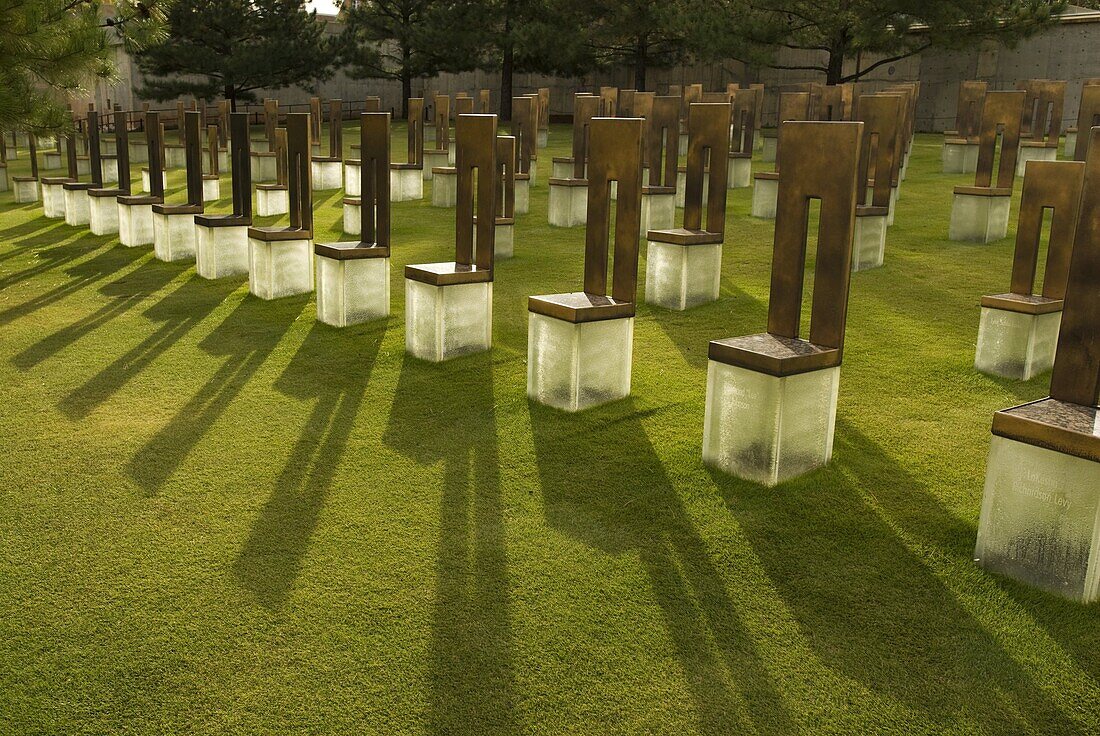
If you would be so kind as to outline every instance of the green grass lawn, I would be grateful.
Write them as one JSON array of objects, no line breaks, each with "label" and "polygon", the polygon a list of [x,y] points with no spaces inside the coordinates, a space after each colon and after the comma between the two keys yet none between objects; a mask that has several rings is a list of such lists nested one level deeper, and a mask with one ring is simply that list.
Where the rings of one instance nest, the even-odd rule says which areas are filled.
[{"label": "green grass lawn", "polygon": [[[0,733],[359,733],[400,734],[1097,733],[1100,728],[1100,608],[1080,606],[985,573],[972,562],[992,411],[1046,395],[1048,375],[1023,384],[979,375],[972,367],[981,295],[1008,289],[1013,240],[976,246],[946,241],[952,187],[969,177],[940,175],[940,136],[918,136],[882,269],[853,275],[833,461],[828,467],[772,490],[708,471],[700,462],[708,340],[765,329],[773,223],[750,218],[751,190],[730,192],[720,301],[681,314],[638,305],[631,398],[571,417],[526,400],[527,295],[580,289],[584,230],[548,228],[546,210],[550,157],[567,152],[569,129],[555,126],[540,162],[530,213],[516,222],[516,257],[496,266],[493,351],[435,366],[404,356],[404,264],[453,259],[453,209],[432,209],[428,182],[424,202],[395,204],[390,320],[339,330],[317,323],[312,297],[265,302],[247,295],[247,280],[205,281],[189,265],[161,263],[151,253],[41,217],[41,206],[0,203]],[[316,196],[317,240],[340,240],[340,192]],[[172,171],[169,196],[182,201],[183,173]],[[404,160],[403,129],[394,131],[394,156]],[[25,151],[11,173],[26,171]]]}]

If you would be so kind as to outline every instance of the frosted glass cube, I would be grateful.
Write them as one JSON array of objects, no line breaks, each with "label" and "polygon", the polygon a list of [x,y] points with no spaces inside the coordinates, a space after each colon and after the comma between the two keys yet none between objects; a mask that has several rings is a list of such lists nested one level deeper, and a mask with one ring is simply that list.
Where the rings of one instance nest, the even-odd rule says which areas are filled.
[{"label": "frosted glass cube", "polygon": [[987,196],[955,193],[949,227],[949,239],[953,241],[964,241],[987,243],[1003,239],[1007,236],[1011,200],[1011,196]]},{"label": "frosted glass cube", "polygon": [[704,425],[703,458],[707,465],[736,476],[771,486],[795,477],[826,464],[831,459],[840,371],[839,366],[779,377],[712,360],[709,361]]},{"label": "frosted glass cube", "polygon": [[993,436],[988,461],[975,553],[976,562],[985,569],[1081,602],[1092,602],[1098,599],[1100,530],[1097,523],[1100,510],[1100,463],[998,436]]},{"label": "frosted glass cube", "polygon": [[422,177],[424,181],[432,180],[433,176],[432,168],[447,167],[450,163],[448,151],[427,150],[427,149],[423,151],[423,160]]},{"label": "frosted glass cube", "polygon": [[566,161],[560,160],[552,160],[552,178],[567,179],[573,178],[574,172],[574,162],[571,160]]},{"label": "frosted glass cube", "polygon": [[975,360],[975,368],[984,373],[1020,380],[1026,380],[1052,369],[1056,350],[1061,318],[1061,311],[1044,314],[1029,314],[991,307],[982,307],[979,327]]},{"label": "frosted glass cube", "polygon": [[641,200],[641,230],[643,234],[649,230],[670,229],[674,227],[675,221],[675,194],[669,193],[642,193]]},{"label": "frosted glass cube", "polygon": [[88,196],[89,210],[89,228],[94,235],[107,235],[119,232],[118,209],[116,197],[94,197]]},{"label": "frosted glass cube", "polygon": [[537,187],[538,177],[538,161],[532,158],[529,162],[528,176],[529,175],[530,186]]},{"label": "frosted glass cube", "polygon": [[436,286],[406,278],[406,349],[409,354],[426,361],[439,362],[458,356],[489,350],[492,343],[492,282],[471,283]]},{"label": "frosted glass cube", "polygon": [[86,176],[90,175],[91,167],[89,156],[79,156],[77,159],[77,170],[78,176]]},{"label": "frosted glass cube", "polygon": [[951,142],[945,141],[942,152],[943,173],[958,173],[963,174],[976,172],[979,147],[979,143]]},{"label": "frosted glass cube", "polygon": [[537,130],[537,138],[536,143],[538,148],[546,148],[548,144],[548,130],[544,129]]},{"label": "frosted glass cube", "polygon": [[119,234],[120,243],[127,247],[136,247],[152,244],[154,238],[152,204],[127,204],[117,203]]},{"label": "frosted glass cube", "polygon": [[38,201],[39,197],[39,182],[35,179],[24,179],[26,180],[13,179],[14,201],[17,203],[28,203]]},{"label": "frosted glass cube", "polygon": [[312,191],[321,191],[335,190],[343,187],[343,165],[341,161],[319,161],[315,160],[311,162],[312,168]]},{"label": "frosted glass cube", "polygon": [[103,137],[100,142],[101,152],[105,155],[111,155],[113,156],[117,154],[117,143],[115,139]]},{"label": "frosted glass cube", "polygon": [[103,183],[118,183],[118,162],[116,158],[101,158],[101,170]]},{"label": "frosted glass cube", "polygon": [[433,174],[432,197],[432,205],[436,207],[455,207],[457,200],[457,186],[458,178],[456,169],[437,169]]},{"label": "frosted glass cube", "polygon": [[320,321],[333,326],[342,327],[388,316],[390,305],[390,258],[335,259],[316,254],[317,300],[317,314]]},{"label": "frosted glass cube", "polygon": [[81,226],[90,224],[90,199],[85,189],[64,189],[65,203],[65,221],[68,226]]},{"label": "frosted glass cube", "polygon": [[778,188],[779,180],[771,178],[755,178],[754,180],[751,215],[755,217],[765,219],[775,219],[777,208]]},{"label": "frosted glass cube", "polygon": [[[141,191],[144,193],[151,193],[151,175],[148,169],[142,169],[141,182]],[[162,183],[162,187],[167,187],[167,173],[162,171],[161,173]]]},{"label": "frosted glass cube", "polygon": [[777,147],[777,138],[773,136],[769,137],[762,136],[762,151],[761,160],[765,163],[774,163],[776,159]]},{"label": "frosted glass cube", "polygon": [[9,191],[10,186],[8,170],[6,165],[2,165],[0,168],[0,192]]},{"label": "frosted glass cube", "polygon": [[648,241],[646,267],[645,299],[647,303],[681,311],[697,305],[718,300],[721,272],[722,244],[705,244],[683,245],[652,241]]},{"label": "frosted glass cube", "polygon": [[516,179],[514,183],[514,192],[515,196],[514,209],[516,215],[528,214],[530,205],[530,189],[531,181],[523,179]]},{"label": "frosted glass cube", "polygon": [[220,199],[220,179],[204,179],[202,183],[203,193],[203,202],[211,202]]},{"label": "frosted glass cube", "polygon": [[269,300],[314,291],[314,257],[312,241],[308,239],[280,240],[267,241],[249,237],[249,292],[262,299]]},{"label": "frosted glass cube", "polygon": [[[894,221],[894,213],[896,208],[896,204],[899,196],[899,187],[893,186],[890,191],[890,196],[888,202],[888,211],[886,224],[888,227],[893,225]],[[868,207],[873,205],[873,190],[868,186],[864,203]]]},{"label": "frosted glass cube", "polygon": [[679,134],[678,145],[678,155],[682,157],[687,155],[689,141],[689,137],[686,132],[682,132]]},{"label": "frosted glass cube", "polygon": [[1055,147],[1021,145],[1018,152],[1016,175],[1021,177],[1025,175],[1026,163],[1031,160],[1044,161],[1056,161],[1058,151]]},{"label": "frosted glass cube", "polygon": [[256,214],[260,217],[266,217],[287,214],[289,210],[289,195],[286,187],[272,189],[262,188],[256,188]]},{"label": "frosted glass cube", "polygon": [[418,201],[423,200],[423,179],[422,172],[418,167],[408,169],[391,169],[390,190],[391,202]]},{"label": "frosted glass cube", "polygon": [[129,160],[132,164],[137,163],[144,163],[148,162],[148,144],[144,141],[129,140],[128,144],[129,148]]},{"label": "frosted glass cube", "polygon": [[856,216],[853,244],[852,262],[851,266],[853,272],[882,267],[884,260],[884,252],[887,228],[887,215]]},{"label": "frosted glass cube", "polygon": [[185,168],[186,164],[186,151],[183,145],[174,145],[170,144],[164,146],[164,159],[166,168],[173,169]]},{"label": "frosted glass cube", "polygon": [[58,152],[48,152],[44,154],[44,168],[48,170],[59,169],[62,167],[62,154]]},{"label": "frosted glass cube", "polygon": [[361,195],[361,163],[348,161],[344,163],[344,167],[345,195],[354,197]]},{"label": "frosted glass cube", "polygon": [[751,158],[730,156],[727,173],[727,189],[747,188],[752,186],[752,162]]},{"label": "frosted glass cube", "polygon": [[65,192],[63,186],[59,184],[42,183],[42,197],[44,217],[51,219],[61,219],[65,217]]},{"label": "frosted glass cube", "polygon": [[1076,147],[1077,133],[1076,131],[1067,131],[1065,134],[1065,147],[1064,154],[1067,159],[1073,159]]},{"label": "frosted glass cube", "polygon": [[252,152],[250,156],[251,162],[251,177],[253,182],[274,182],[277,177],[277,158],[274,153],[266,152]]},{"label": "frosted glass cube", "polygon": [[193,214],[166,214],[153,212],[154,240],[154,255],[159,260],[169,262],[194,260],[196,256],[196,234]]},{"label": "frosted glass cube", "polygon": [[247,233],[247,226],[209,227],[195,224],[196,248],[196,270],[199,276],[208,279],[218,279],[226,277],[245,275],[249,273],[249,241]]},{"label": "frosted glass cube", "polygon": [[361,204],[355,203],[344,202],[343,207],[342,230],[345,234],[356,235],[361,235]]},{"label": "frosted glass cube", "polygon": [[633,330],[634,318],[628,317],[588,322],[575,323],[532,312],[529,316],[528,355],[528,397],[543,404],[567,411],[574,412],[626,397],[630,392]]},{"label": "frosted glass cube", "polygon": [[[686,191],[686,171],[678,171],[676,182],[676,207],[681,209],[685,207]],[[705,208],[709,200],[709,185],[706,177],[710,177],[708,171],[704,179],[704,184],[702,194],[702,203]]]},{"label": "frosted glass cube", "polygon": [[564,227],[573,227],[585,225],[587,221],[587,207],[588,189],[587,185],[575,186],[560,184],[551,181],[549,190],[548,221],[551,226]]}]

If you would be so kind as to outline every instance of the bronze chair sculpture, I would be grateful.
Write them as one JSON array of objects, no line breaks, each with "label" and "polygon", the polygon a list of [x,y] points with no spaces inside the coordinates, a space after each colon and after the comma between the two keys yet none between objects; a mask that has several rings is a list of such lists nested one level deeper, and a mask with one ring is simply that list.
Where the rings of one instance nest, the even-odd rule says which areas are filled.
[{"label": "bronze chair sculpture", "polygon": [[548,223],[560,227],[573,227],[585,224],[587,216],[588,184],[586,177],[590,127],[600,108],[600,97],[578,93],[574,98],[574,115],[572,135],[572,156],[568,158],[553,157],[553,175],[549,181]]},{"label": "bronze chair sculpture", "polygon": [[283,215],[289,213],[289,193],[287,163],[287,140],[285,127],[277,127],[274,133],[275,144],[272,152],[275,169],[275,177],[273,182],[255,184],[256,206],[256,216],[265,217]]},{"label": "bronze chair sculpture", "polygon": [[782,142],[783,123],[793,121],[806,121],[811,119],[812,111],[812,97],[810,92],[782,92],[779,97],[778,127],[772,139],[776,154],[774,172],[758,172],[753,175],[753,185],[752,216],[772,220],[776,215],[778,191],[778,183],[780,179],[780,163],[779,152]]},{"label": "bronze chair sculpture", "polygon": [[755,89],[738,89],[730,91],[731,121],[727,188],[731,189],[751,187],[752,183],[752,159],[754,148],[760,96]]},{"label": "bronze chair sculpture", "polygon": [[186,202],[181,204],[156,203],[152,205],[154,238],[154,254],[157,259],[168,262],[194,259],[196,250],[194,216],[204,212],[201,127],[200,113],[196,111],[185,111],[183,139],[185,150],[186,180]]},{"label": "bronze chair sculpture", "polygon": [[147,112],[144,116],[144,123],[147,146],[146,157],[147,161],[148,193],[140,195],[120,195],[116,198],[118,209],[118,224],[120,241],[124,246],[133,247],[153,244],[153,220],[152,205],[163,203],[164,193],[164,178],[162,144],[163,128],[157,112]]},{"label": "bronze chair sculpture", "polygon": [[230,160],[233,210],[231,214],[203,214],[194,216],[196,232],[196,271],[201,278],[213,279],[249,274],[249,253],[248,230],[252,223],[252,190],[250,144],[248,114],[243,112],[230,113]]},{"label": "bronze chair sculpture", "polygon": [[1049,161],[1056,161],[1060,141],[1066,85],[1065,81],[1045,80],[1025,80],[1018,83],[1017,88],[1025,91],[1024,114],[1021,123],[1021,137],[1020,148],[1017,159],[1016,176],[1024,176],[1027,162],[1032,160]]},{"label": "bronze chair sculpture", "polygon": [[953,130],[946,130],[942,154],[943,173],[972,173],[976,171],[982,105],[988,86],[988,82],[971,80],[960,82],[956,111],[955,126]]},{"label": "bronze chair sculpture", "polygon": [[864,124],[858,181],[856,221],[852,261],[853,272],[883,266],[886,235],[896,197],[900,169],[902,110],[905,100],[904,96],[895,94],[863,95],[859,99],[857,119]]},{"label": "bronze chair sculpture", "polygon": [[435,95],[433,99],[433,127],[435,144],[434,148],[423,150],[424,167],[422,171],[424,180],[431,180],[433,176],[433,169],[437,167],[444,167],[452,165],[455,160],[455,154],[450,145],[450,97],[446,95]]},{"label": "bronze chair sculpture", "polygon": [[78,180],[78,169],[76,157],[76,149],[75,134],[71,129],[64,139],[64,147],[59,139],[59,149],[64,148],[67,172],[65,176],[47,177],[42,178],[42,196],[44,217],[52,219],[61,219],[65,217],[65,197],[64,184]]},{"label": "bronze chair sculpture", "polygon": [[[93,109],[89,109],[84,123],[88,144],[90,166],[89,181],[85,182],[75,179],[62,185],[65,195],[65,220],[67,225],[72,226],[90,225],[91,199],[87,193],[90,189],[98,189],[103,187],[99,144],[98,113]],[[106,234],[110,231],[92,234]]]},{"label": "bronze chair sculpture", "polygon": [[323,191],[339,189],[344,186],[343,175],[342,99],[330,99],[329,104],[328,127],[329,139],[329,149],[327,155],[313,155],[311,159],[311,175],[313,191]]},{"label": "bronze chair sculpture", "polygon": [[125,113],[120,110],[114,110],[112,125],[115,136],[115,153],[116,186],[112,188],[103,187],[88,189],[90,209],[90,223],[93,233],[100,234],[119,233],[119,209],[116,197],[130,195],[131,191],[128,136]]}]

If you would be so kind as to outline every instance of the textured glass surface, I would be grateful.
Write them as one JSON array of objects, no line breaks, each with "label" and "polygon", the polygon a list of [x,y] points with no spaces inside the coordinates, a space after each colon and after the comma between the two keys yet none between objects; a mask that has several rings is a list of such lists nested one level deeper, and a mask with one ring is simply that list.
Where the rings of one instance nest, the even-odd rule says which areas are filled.
[{"label": "textured glass surface", "polygon": [[266,241],[249,238],[249,289],[253,295],[269,300],[313,291],[313,254],[312,241],[305,239],[298,240]]},{"label": "textured glass surface", "polygon": [[551,184],[549,190],[548,223],[553,226],[564,227],[574,227],[586,224],[587,218],[587,202],[588,190],[587,186],[568,186]]},{"label": "textured glass surface", "polygon": [[572,162],[566,162],[552,161],[552,178],[566,179],[573,177],[574,165]]},{"label": "textured glass surface", "polygon": [[1057,161],[1057,148],[1045,147],[1021,146],[1018,152],[1016,175],[1021,177],[1025,175],[1026,171],[1026,163],[1031,160],[1048,161]]},{"label": "textured glass surface", "polygon": [[954,197],[949,228],[949,239],[953,241],[965,241],[987,243],[1005,238],[1007,234],[1011,198],[1007,196],[984,196],[955,193]]},{"label": "textured glass surface", "polygon": [[172,215],[153,213],[154,233],[154,253],[156,258],[163,261],[179,261],[195,259],[196,243],[194,216],[189,214],[176,214]]},{"label": "textured glass surface", "polygon": [[766,219],[774,219],[776,215],[778,190],[778,180],[754,178],[751,216]]},{"label": "textured glass surface", "polygon": [[118,233],[119,229],[118,214],[118,206],[115,197],[87,197],[89,206],[89,230],[96,235],[105,235]]},{"label": "textured glass surface", "polygon": [[216,179],[203,179],[203,202],[209,202],[220,199],[220,180]]},{"label": "textured glass surface", "polygon": [[887,226],[887,215],[882,215],[856,217],[853,243],[852,266],[852,271],[861,271],[883,266]]},{"label": "textured glass surface", "polygon": [[344,164],[345,195],[352,197],[360,196],[361,192],[361,165],[358,163],[352,163],[348,162]]},{"label": "textured glass surface", "polygon": [[978,143],[945,143],[942,151],[943,173],[976,173],[979,147]]},{"label": "textured glass surface", "polygon": [[246,226],[220,227],[213,228],[195,225],[196,243],[196,270],[199,276],[209,279],[216,279],[233,276],[247,275],[249,271],[249,242]]},{"label": "textured glass surface", "polygon": [[752,160],[748,158],[738,158],[729,158],[727,174],[727,189],[747,188],[752,186]]},{"label": "textured glass surface", "polygon": [[129,150],[129,159],[131,163],[143,163],[148,162],[148,148],[146,142],[131,139],[128,144]]},{"label": "textured glass surface", "polygon": [[1025,314],[1002,309],[982,307],[976,349],[975,368],[984,373],[1021,380],[1027,380],[1052,368],[1053,364],[1061,318],[1061,312],[1038,315]]},{"label": "textured glass surface", "polygon": [[457,200],[457,187],[458,177],[456,172],[444,174],[438,172],[434,174],[432,189],[432,205],[436,207],[455,207]]},{"label": "textured glass surface", "polygon": [[341,327],[388,316],[390,303],[389,258],[339,260],[316,255],[317,309],[318,319],[330,325]]},{"label": "textured glass surface", "polygon": [[118,182],[118,166],[117,159],[113,158],[103,158],[101,161],[102,180],[105,184]]},{"label": "textured glass surface", "polygon": [[505,259],[512,258],[514,254],[514,236],[515,226],[506,224],[502,225],[498,224],[495,228],[494,245],[494,259]]},{"label": "textured glass surface", "polygon": [[289,195],[286,188],[273,190],[259,189],[255,190],[256,198],[256,214],[260,217],[266,217],[287,214],[289,210]]},{"label": "textured glass surface", "polygon": [[361,204],[344,202],[343,207],[343,221],[342,228],[344,233],[357,236],[361,234]]},{"label": "textured glass surface", "polygon": [[517,180],[515,183],[515,202],[514,204],[515,214],[527,214],[529,210],[530,195],[529,197],[530,185],[530,180]]},{"label": "textured glass surface", "polygon": [[65,220],[67,225],[72,226],[88,225],[90,220],[90,208],[89,197],[84,189],[77,190],[64,190],[65,202]]},{"label": "textured glass surface", "polygon": [[976,560],[983,568],[1074,599],[1089,602],[1097,599],[1098,567],[1096,560],[1098,541],[1097,513],[1100,508],[1100,464],[1095,462],[994,435],[990,448],[975,555]]},{"label": "textured glass surface", "polygon": [[418,201],[423,198],[423,179],[421,169],[397,169],[391,171],[391,202]]},{"label": "textured glass surface", "polygon": [[721,244],[687,246],[649,241],[647,250],[645,300],[649,303],[675,310],[683,310],[696,305],[713,301],[718,298],[721,273]]},{"label": "textured glass surface", "polygon": [[312,161],[312,191],[324,191],[340,189],[343,185],[343,165],[341,161]]},{"label": "textured glass surface", "polygon": [[778,377],[710,360],[708,367],[708,376],[704,425],[703,458],[708,465],[734,475],[768,485],[774,485],[826,464],[831,456],[840,368],[833,367],[785,377]]},{"label": "textured glass surface", "polygon": [[266,156],[253,153],[251,156],[251,176],[253,183],[274,182],[277,177],[277,161],[276,156]]},{"label": "textured glass surface", "polygon": [[44,216],[51,219],[60,219],[65,217],[65,194],[62,185],[58,184],[42,184],[42,190],[43,206]]},{"label": "textured glass surface", "polygon": [[39,184],[36,179],[35,181],[16,181],[13,183],[14,201],[17,203],[28,203],[38,201],[39,195]]},{"label": "textured glass surface", "polygon": [[776,159],[777,143],[777,139],[774,137],[762,137],[761,161],[765,163],[774,163]]},{"label": "textured glass surface", "polygon": [[491,346],[492,318],[492,283],[483,283],[434,286],[406,278],[406,348],[409,353],[424,360],[438,362],[461,355],[488,350]]},{"label": "textured glass surface", "polygon": [[[151,186],[150,173],[147,169],[143,169],[141,174],[142,190],[141,188],[142,193],[151,193]],[[166,172],[162,172],[162,183],[165,188],[167,187],[167,176]]]},{"label": "textured glass surface", "polygon": [[567,411],[578,411],[629,395],[632,357],[633,318],[623,318],[583,323],[575,323],[529,312],[528,359],[528,396],[541,403]]},{"label": "textured glass surface", "polygon": [[422,177],[424,181],[433,180],[433,175],[432,171],[433,167],[445,167],[449,165],[448,154],[444,151],[426,150],[423,153],[423,162]]},{"label": "textured glass surface", "polygon": [[121,244],[128,247],[134,247],[152,244],[154,236],[153,227],[153,216],[151,204],[124,205],[118,202],[117,207],[118,214],[119,236]]},{"label": "textured glass surface", "polygon": [[675,194],[647,194],[643,193],[641,197],[641,232],[643,237],[648,230],[670,229],[675,226]]},{"label": "textured glass surface", "polygon": [[[676,182],[676,199],[675,206],[682,209],[685,205],[686,189],[686,171],[678,171]],[[705,207],[709,201],[709,185],[704,179],[702,203]]]}]

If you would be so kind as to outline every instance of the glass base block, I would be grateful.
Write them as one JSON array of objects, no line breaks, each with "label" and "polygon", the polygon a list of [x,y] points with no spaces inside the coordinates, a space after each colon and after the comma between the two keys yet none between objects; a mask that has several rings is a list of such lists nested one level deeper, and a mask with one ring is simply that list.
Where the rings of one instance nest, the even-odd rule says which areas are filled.
[{"label": "glass base block", "polygon": [[517,215],[529,213],[530,191],[531,180],[516,180],[514,190],[515,195],[514,210]]},{"label": "glass base block", "polygon": [[341,161],[311,161],[312,175],[312,191],[325,191],[341,189],[343,185],[343,165]]},{"label": "glass base block", "polygon": [[777,145],[777,138],[773,137],[762,137],[761,161],[765,163],[774,163],[776,159]]},{"label": "glass base block", "polygon": [[84,189],[76,190],[64,190],[65,204],[65,220],[67,225],[72,226],[82,226],[90,224],[90,198]]},{"label": "glass base block", "polygon": [[131,164],[148,162],[148,144],[144,141],[136,141],[132,140],[128,142],[129,152],[129,160]]},{"label": "glass base block", "polygon": [[165,168],[172,169],[181,169],[186,167],[186,152],[183,145],[166,145],[164,148],[164,158]]},{"label": "glass base block", "polygon": [[78,176],[89,176],[91,168],[90,163],[90,159],[86,156],[78,156],[77,163],[77,172]]},{"label": "glass base block", "polygon": [[[899,186],[891,187],[886,224],[889,227],[894,224],[894,215],[899,194]],[[873,206],[873,191],[868,187],[865,205],[869,206]]]},{"label": "glass base block", "polygon": [[1018,152],[1016,175],[1020,177],[1025,175],[1027,162],[1032,160],[1041,161],[1056,161],[1058,152],[1057,148],[1044,146],[1040,147],[1036,146],[1027,146],[1021,145]]},{"label": "glass base block", "polygon": [[217,279],[234,276],[247,275],[249,271],[249,241],[246,226],[214,227],[202,226],[195,224],[196,250],[196,270],[199,276],[208,279]]},{"label": "glass base block", "polygon": [[982,307],[975,360],[975,368],[984,373],[1025,381],[1052,369],[1055,355],[1061,318],[1061,311],[1044,314],[1026,314],[998,308]]},{"label": "glass base block", "polygon": [[751,213],[753,217],[765,219],[775,219],[776,215],[779,182],[775,179],[768,179],[756,178],[754,181]]},{"label": "glass base block", "polygon": [[649,230],[672,229],[675,225],[675,195],[670,193],[652,193],[648,194],[643,192],[641,196],[641,225],[640,230],[643,236]]},{"label": "glass base block", "polygon": [[432,205],[436,207],[455,207],[457,202],[457,185],[458,181],[457,170],[453,170],[445,173],[441,171],[437,171],[433,173],[432,196]]},{"label": "glass base block", "polygon": [[548,221],[549,225],[559,227],[573,227],[585,225],[587,221],[587,210],[588,186],[571,186],[556,184],[552,181],[549,186]]},{"label": "glass base block", "polygon": [[826,464],[831,459],[840,372],[839,366],[782,377],[767,374],[709,360],[704,426],[703,459],[707,465],[736,476],[771,486],[803,474]]},{"label": "glass base block", "polygon": [[[141,193],[151,193],[151,184],[150,173],[147,169],[143,169],[141,176]],[[162,171],[161,174],[163,187],[167,187],[167,173]]]},{"label": "glass base block", "polygon": [[1064,154],[1067,159],[1073,159],[1075,154],[1077,135],[1076,131],[1071,132],[1067,131],[1065,134],[1065,147]]},{"label": "glass base block", "polygon": [[390,258],[335,259],[315,254],[316,263],[317,315],[319,320],[333,326],[342,327],[388,316],[390,305]]},{"label": "glass base block", "polygon": [[306,239],[265,241],[250,237],[248,241],[249,251],[249,292],[262,299],[270,300],[314,291],[314,257],[312,240]]},{"label": "glass base block", "polygon": [[548,143],[548,130],[544,129],[537,130],[537,148],[543,148],[547,147]]},{"label": "glass base block", "polygon": [[552,171],[551,178],[568,179],[573,178],[574,174],[574,163],[571,161],[552,161]]},{"label": "glass base block", "polygon": [[32,181],[13,181],[14,201],[21,204],[35,202],[39,200],[39,183],[36,179]]},{"label": "glass base block", "polygon": [[683,157],[687,155],[689,141],[689,137],[686,132],[682,132],[679,134],[678,145],[678,156]]},{"label": "glass base block", "polygon": [[540,403],[566,411],[574,412],[626,397],[630,392],[634,317],[575,323],[531,312],[529,316],[528,359],[528,397]]},{"label": "glass base block", "polygon": [[426,361],[439,362],[463,355],[489,350],[492,343],[492,282],[437,286],[405,279],[406,313],[406,349],[409,354]]},{"label": "glass base block", "polygon": [[[508,259],[514,257],[514,232],[515,228],[514,224],[497,224],[495,227],[494,242],[494,259]],[[476,242],[476,231],[475,233],[475,244]]]},{"label": "glass base block", "polygon": [[203,179],[203,203],[208,202],[217,201],[221,197],[220,188],[220,180],[216,179]]},{"label": "glass base block", "polygon": [[361,193],[361,163],[344,162],[344,189],[346,196],[353,197],[358,197]]},{"label": "glass base block", "polygon": [[529,168],[528,172],[530,178],[529,182],[532,187],[538,187],[538,159],[533,159],[529,161]]},{"label": "glass base block", "polygon": [[188,214],[165,214],[153,212],[154,241],[154,254],[157,259],[166,262],[196,260],[196,228],[194,222],[194,215]]},{"label": "glass base block", "polygon": [[420,169],[391,169],[390,189],[391,197],[391,202],[418,201],[423,200],[423,177]]},{"label": "glass base block", "polygon": [[253,183],[274,182],[277,178],[277,157],[274,155],[262,155],[258,152],[253,152],[250,157],[251,161],[251,178]]},{"label": "glass base block", "polygon": [[[678,171],[676,182],[676,191],[675,195],[676,199],[675,206],[682,209],[685,205],[686,191],[686,171]],[[704,207],[709,203],[709,186],[704,182],[702,198],[702,203]]]},{"label": "glass base block", "polygon": [[722,244],[682,245],[649,241],[647,249],[645,295],[645,302],[674,310],[682,310],[718,299],[720,283]]},{"label": "glass base block", "polygon": [[60,169],[62,166],[62,154],[55,152],[48,152],[44,154],[44,169],[49,170]]},{"label": "glass base block", "polygon": [[65,216],[65,192],[61,184],[48,184],[44,183],[42,186],[42,192],[43,212],[45,217],[51,219],[63,219]]},{"label": "glass base block", "polygon": [[882,267],[884,260],[884,252],[887,228],[887,215],[873,215],[855,217],[855,227],[853,240],[852,267],[853,272]]},{"label": "glass base block", "polygon": [[102,182],[105,184],[118,182],[118,163],[116,158],[103,158],[101,161]]},{"label": "glass base block", "polygon": [[752,159],[740,157],[734,158],[730,157],[727,172],[727,189],[747,188],[752,186]]},{"label": "glass base block", "polygon": [[433,174],[432,169],[435,167],[445,167],[449,165],[449,155],[448,151],[433,150],[427,149],[423,151],[423,167],[421,172],[423,181],[433,180]]},{"label": "glass base block", "polygon": [[945,142],[942,151],[943,173],[976,173],[979,148],[979,143],[955,143]]},{"label": "glass base block", "polygon": [[962,241],[988,243],[1003,239],[1007,236],[1011,200],[1011,196],[987,196],[955,193],[954,197],[949,228],[949,239],[953,241]]},{"label": "glass base block", "polygon": [[289,194],[286,188],[280,189],[256,189],[256,214],[260,217],[266,217],[287,214],[289,210]]},{"label": "glass base block", "polygon": [[118,203],[117,207],[118,213],[119,237],[121,244],[127,247],[135,247],[153,244],[154,237],[152,205],[148,204],[137,204],[133,205]]},{"label": "glass base block", "polygon": [[89,211],[89,230],[96,235],[104,235],[119,233],[118,207],[116,197],[88,197]]},{"label": "glass base block", "polygon": [[1100,543],[1100,525],[1097,517],[1100,510],[1100,463],[993,435],[989,456],[975,554],[976,562],[985,569],[1078,601],[1089,602],[1097,600],[1100,575],[1097,554]]},{"label": "glass base block", "polygon": [[361,204],[345,202],[343,205],[342,229],[345,234],[356,235],[361,235]]}]

